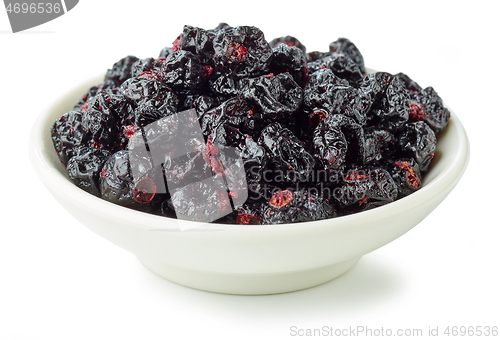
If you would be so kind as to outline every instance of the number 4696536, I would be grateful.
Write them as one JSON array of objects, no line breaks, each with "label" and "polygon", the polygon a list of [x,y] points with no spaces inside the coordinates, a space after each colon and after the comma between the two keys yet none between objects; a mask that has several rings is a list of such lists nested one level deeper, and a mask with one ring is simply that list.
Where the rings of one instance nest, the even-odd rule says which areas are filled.
[{"label": "number 4696536", "polygon": [[18,14],[23,13],[23,14],[32,13],[32,14],[37,13],[49,13],[47,14],[55,13],[57,14],[61,12],[62,8],[60,3],[54,3],[56,4],[48,3],[9,3],[6,10],[9,14],[12,13]]}]

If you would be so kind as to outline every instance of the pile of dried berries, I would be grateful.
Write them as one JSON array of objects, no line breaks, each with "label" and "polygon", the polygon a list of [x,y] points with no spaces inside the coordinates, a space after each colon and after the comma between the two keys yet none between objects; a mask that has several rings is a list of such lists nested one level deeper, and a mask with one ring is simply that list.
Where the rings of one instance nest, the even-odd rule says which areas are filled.
[{"label": "pile of dried berries", "polygon": [[447,127],[450,113],[432,87],[422,88],[405,74],[374,73],[366,75],[363,56],[349,39],[341,38],[329,44],[329,52],[306,52],[305,46],[294,37],[286,36],[267,42],[262,31],[255,27],[221,25],[209,30],[186,25],[171,47],[162,49],[158,58],[139,59],[129,55],[116,63],[107,72],[103,83],[93,87],[76,103],[75,108],[55,121],[51,130],[54,146],[72,181],[87,192],[119,205],[169,217],[200,221],[245,224],[272,224],[311,221],[349,214],[377,207],[410,194],[422,187],[421,178],[428,170],[434,155],[438,135]]}]

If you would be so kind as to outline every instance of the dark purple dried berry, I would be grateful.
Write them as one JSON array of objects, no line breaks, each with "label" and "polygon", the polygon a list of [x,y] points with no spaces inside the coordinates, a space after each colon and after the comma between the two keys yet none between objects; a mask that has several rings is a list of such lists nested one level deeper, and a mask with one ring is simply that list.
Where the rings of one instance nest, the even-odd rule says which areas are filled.
[{"label": "dark purple dried berry", "polygon": [[448,124],[450,115],[449,110],[445,107],[441,98],[433,88],[429,87],[422,89],[419,85],[406,75],[402,73],[395,75],[398,80],[408,92],[410,100],[409,120],[410,122],[425,121],[437,136],[444,131]]},{"label": "dark purple dried berry", "polygon": [[330,53],[334,53],[343,54],[350,58],[359,66],[360,70],[363,74],[366,72],[364,63],[364,59],[362,55],[356,45],[346,38],[340,38],[330,44],[329,47]]},{"label": "dark purple dried berry", "polygon": [[340,78],[348,81],[350,85],[357,88],[361,83],[363,79],[363,74],[357,64],[353,60],[346,56],[341,54],[333,54],[316,60],[307,64],[310,74],[322,69],[328,69],[332,70],[334,74]]},{"label": "dark purple dried berry", "polygon": [[362,127],[352,119],[343,115],[337,114],[338,115],[329,116],[325,119],[321,121],[314,131],[313,140],[316,156],[321,163],[324,169],[328,171],[334,171],[340,169],[345,163],[354,164],[363,164],[364,154],[364,133]]},{"label": "dark purple dried berry", "polygon": [[405,128],[398,138],[398,147],[401,153],[405,157],[409,157],[414,158],[419,166],[421,172],[424,173],[428,170],[432,159],[433,159],[435,150],[437,145],[437,140],[435,134],[429,126],[424,122],[407,123]]},{"label": "dark purple dried berry", "polygon": [[398,198],[406,196],[414,192],[422,187],[421,174],[420,169],[418,165],[415,160],[411,158],[405,159],[400,159],[392,161],[387,164],[387,169],[396,183],[398,190]]},{"label": "dark purple dried berry", "polygon": [[245,99],[252,108],[255,119],[263,123],[279,122],[287,120],[297,111],[302,103],[302,90],[293,79],[291,75],[282,73],[277,75],[270,75],[253,78],[249,78],[241,80],[241,88],[240,93],[241,97]]},{"label": "dark purple dried berry", "polygon": [[376,163],[391,156],[394,151],[395,136],[391,133],[386,130],[380,129],[371,128],[366,130],[365,129],[364,148],[364,163],[367,164],[372,163]]},{"label": "dark purple dried berry", "polygon": [[327,52],[311,51],[313,52],[308,52],[306,58],[307,62],[312,62],[329,56],[332,53]]},{"label": "dark purple dried berry", "polygon": [[232,28],[226,28],[218,31],[213,41],[214,53],[215,51],[214,60],[216,71],[225,73],[234,78],[253,77],[269,73],[269,65],[271,61],[272,50],[265,38],[263,33],[258,28],[250,26],[240,26]]},{"label": "dark purple dried berry", "polygon": [[198,91],[202,86],[205,79],[203,75],[203,69],[199,57],[191,52],[179,50],[168,56],[162,66],[162,81],[174,90],[183,92],[192,93]]},{"label": "dark purple dried berry", "polygon": [[227,189],[222,186],[223,181],[219,182],[216,177],[204,181],[192,183],[185,186],[176,191],[172,194],[171,199],[177,218],[185,220],[205,222],[212,222],[226,215],[232,211],[231,204],[228,194]]},{"label": "dark purple dried berry", "polygon": [[365,167],[363,168],[356,168],[349,171],[343,179],[343,184],[337,188],[334,194],[335,199],[341,210],[345,213],[351,213],[370,209],[396,200],[398,193],[397,187],[391,175],[385,169]]},{"label": "dark purple dried berry", "polygon": [[118,88],[123,82],[131,77],[132,65],[139,59],[134,56],[127,56],[114,64],[112,68],[108,70],[105,76],[105,81],[112,80],[115,84]]},{"label": "dark purple dried berry", "polygon": [[270,66],[270,71],[275,74],[284,73],[289,73],[297,84],[303,89],[307,83],[309,78],[308,73],[308,67],[306,62],[304,53],[298,47],[292,47],[281,42],[279,45],[272,49],[272,60]]},{"label": "dark purple dried berry", "polygon": [[142,75],[144,73],[153,71],[155,59],[153,58],[146,58],[144,59],[140,59],[135,62],[132,66],[131,71],[131,77],[138,77]]},{"label": "dark purple dried berry", "polygon": [[212,30],[206,30],[201,28],[185,25],[182,32],[180,36],[179,49],[192,52],[196,54],[200,57],[202,64],[213,64],[213,59],[214,53],[213,42],[216,32],[220,29]]},{"label": "dark purple dried berry", "polygon": [[88,101],[88,107],[83,114],[82,126],[90,133],[92,139],[94,148],[101,148],[110,151],[116,151],[126,147],[127,139],[123,132],[122,125],[130,125],[130,121],[124,122],[123,112],[125,99],[120,94],[116,94],[108,91],[102,91]]},{"label": "dark purple dried berry", "polygon": [[249,135],[245,135],[235,128],[222,124],[215,128],[209,137],[209,142],[212,146],[217,148],[217,159],[222,161],[226,166],[235,162],[236,159],[241,158],[244,169],[246,175],[247,187],[250,191],[256,192],[260,190],[260,182],[262,178],[262,174],[267,165],[267,156],[264,148],[256,143]]},{"label": "dark purple dried berry", "polygon": [[63,115],[55,121],[51,128],[51,137],[56,151],[61,162],[66,166],[70,158],[76,155],[77,149],[80,146],[85,146],[91,137],[82,124],[83,118],[82,112],[72,111]]},{"label": "dark purple dried berry", "polygon": [[273,123],[263,129],[259,138],[258,143],[265,148],[269,158],[270,169],[274,170],[277,176],[281,176],[283,183],[289,182],[294,183],[301,181],[306,181],[310,174],[313,170],[316,162],[314,157],[306,150],[303,143],[288,129],[283,127],[278,123]]},{"label": "dark purple dried berry", "polygon": [[177,113],[178,99],[174,92],[165,87],[163,91],[159,92],[157,97],[146,99],[140,102],[134,111],[134,121],[137,126],[143,127],[165,117]]},{"label": "dark purple dried berry", "polygon": [[225,123],[241,129],[243,133],[252,134],[256,126],[256,119],[253,114],[253,112],[246,100],[238,96],[239,97],[234,97],[224,102],[218,106],[207,111],[200,116],[200,123],[202,130],[204,136],[209,137],[208,136],[216,126]]},{"label": "dark purple dried berry", "polygon": [[296,38],[290,35],[282,37],[276,38],[270,41],[269,44],[273,49],[278,47],[281,45],[285,45],[291,47],[295,47],[299,49],[305,56],[306,52],[306,47]]},{"label": "dark purple dried berry", "polygon": [[306,191],[301,191],[281,190],[275,192],[269,201],[261,205],[262,213],[262,224],[278,224],[300,222],[304,222],[329,218],[337,216],[331,204],[326,200],[320,196]]},{"label": "dark purple dried berry", "polygon": [[121,85],[120,90],[124,97],[138,105],[142,101],[158,98],[162,96],[164,91],[168,91],[171,90],[154,75],[146,73],[138,77],[131,78],[127,80]]},{"label": "dark purple dried berry", "polygon": [[216,95],[225,97],[227,99],[236,96],[239,92],[239,80],[232,77],[228,75],[217,73],[209,79],[209,87],[212,92]]},{"label": "dark purple dried berry", "polygon": [[217,98],[206,95],[200,95],[194,100],[193,105],[199,117],[204,113],[209,110],[221,104]]},{"label": "dark purple dried berry", "polygon": [[[131,158],[128,150],[121,150],[110,156],[105,163],[100,173],[100,190],[102,198],[116,204],[129,207],[137,207],[143,204],[149,203],[140,198],[145,196],[148,188],[152,188],[153,185],[148,185],[148,181],[152,181],[156,190],[156,183],[152,165],[148,158]],[[155,193],[150,192],[148,197]]]},{"label": "dark purple dried berry", "polygon": [[101,149],[94,149],[87,147],[79,147],[75,156],[70,159],[67,166],[68,175],[75,185],[88,192],[96,196],[100,196],[99,183],[101,170],[105,162],[110,155],[110,153]]},{"label": "dark purple dried berry", "polygon": [[394,75],[395,77],[408,91],[413,92],[420,92],[422,89],[422,87],[407,75],[403,73],[399,73]]},{"label": "dark purple dried berry", "polygon": [[324,110],[328,115],[341,114],[354,118],[359,124],[364,125],[367,119],[364,113],[363,102],[362,102],[357,89],[349,85],[348,81],[340,78],[335,75],[331,69],[322,69],[312,74],[309,82],[304,90],[304,111],[309,114],[319,110]]},{"label": "dark purple dried berry", "polygon": [[363,97],[363,101],[365,108],[370,108],[367,114],[368,118],[368,125],[381,127],[392,131],[400,128],[409,120],[410,99],[402,84],[393,76],[385,73],[378,75],[368,75],[363,81],[360,88]]},{"label": "dark purple dried berry", "polygon": [[202,141],[195,139],[189,139],[184,146],[185,149],[179,157],[177,152],[172,152],[177,150],[165,150],[163,164],[162,164],[165,177],[170,193],[189,183],[199,182],[210,178],[213,174],[210,166],[205,159],[204,154],[206,146]]}]

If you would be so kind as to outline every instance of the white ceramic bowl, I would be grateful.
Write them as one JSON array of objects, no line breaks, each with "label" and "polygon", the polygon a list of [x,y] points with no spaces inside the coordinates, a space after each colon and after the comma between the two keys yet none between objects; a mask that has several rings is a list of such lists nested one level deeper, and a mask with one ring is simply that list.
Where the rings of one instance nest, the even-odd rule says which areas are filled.
[{"label": "white ceramic bowl", "polygon": [[30,159],[42,181],[57,200],[82,223],[96,233],[136,255],[145,266],[157,274],[171,281],[190,287],[208,291],[233,294],[268,294],[288,292],[307,288],[324,283],[345,273],[364,255],[398,238],[423,220],[449,193],[457,183],[466,169],[469,156],[469,145],[466,133],[458,118],[452,113],[448,128],[439,138],[438,145],[432,167],[423,180],[423,187],[418,191],[400,200],[375,209],[347,216],[311,222],[271,226],[267,225],[231,225],[188,222],[147,214],[113,204],[91,195],[75,186],[69,179],[54,150],[50,136],[50,127],[56,118],[71,110],[75,102],[92,86],[102,82],[103,77],[99,76],[89,80],[64,94],[44,111],[34,124],[29,145]]}]

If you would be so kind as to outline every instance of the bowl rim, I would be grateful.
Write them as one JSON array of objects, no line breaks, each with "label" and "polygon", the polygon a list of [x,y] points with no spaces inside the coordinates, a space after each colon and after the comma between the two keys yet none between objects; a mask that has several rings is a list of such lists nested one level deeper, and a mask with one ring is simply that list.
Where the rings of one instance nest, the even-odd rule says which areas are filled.
[{"label": "bowl rim", "polygon": [[47,147],[54,149],[50,137],[50,127],[56,118],[68,111],[60,110],[61,106],[73,105],[77,101],[69,98],[78,98],[92,86],[100,83],[103,79],[102,73],[72,87],[52,102],[39,114],[32,127],[28,145],[29,157],[34,168],[42,181],[49,190],[53,192],[57,189],[58,194],[69,200],[74,200],[76,204],[90,208],[101,214],[117,219],[133,223],[138,230],[151,231],[165,230],[170,231],[193,231],[197,230],[241,232],[248,233],[280,233],[284,231],[299,233],[319,232],[323,228],[336,229],[353,228],[362,221],[388,219],[396,215],[403,214],[425,203],[431,198],[445,191],[456,184],[465,171],[470,157],[470,147],[466,132],[461,122],[450,108],[450,123],[442,135],[449,133],[453,128],[458,137],[456,147],[457,151],[456,156],[440,173],[428,183],[424,184],[421,189],[407,196],[385,205],[366,211],[322,220],[272,225],[245,225],[195,222],[180,220],[139,211],[112,203],[90,194],[74,185],[67,177],[54,167],[44,154]]}]

